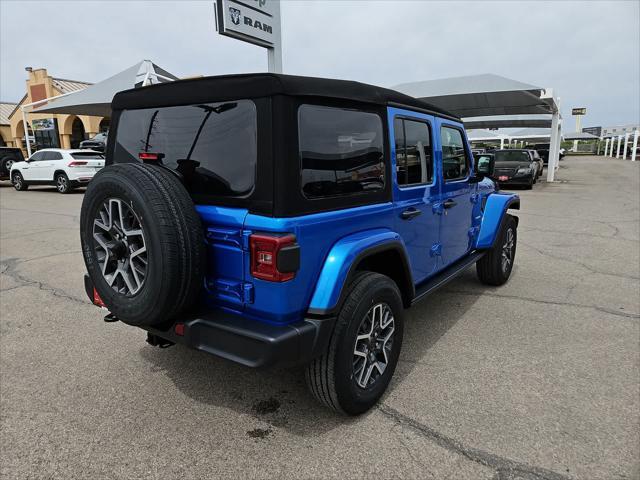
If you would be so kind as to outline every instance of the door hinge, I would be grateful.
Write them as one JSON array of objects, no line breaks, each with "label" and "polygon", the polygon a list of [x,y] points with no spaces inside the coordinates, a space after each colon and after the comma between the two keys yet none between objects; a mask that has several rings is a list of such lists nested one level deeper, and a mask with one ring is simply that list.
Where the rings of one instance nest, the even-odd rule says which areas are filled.
[{"label": "door hinge", "polygon": [[243,230],[242,233],[242,247],[244,251],[249,251],[250,245],[250,237],[252,233],[250,230]]},{"label": "door hinge", "polygon": [[433,244],[430,250],[430,256],[432,257],[441,256],[442,252],[442,245],[438,243],[434,244]]}]

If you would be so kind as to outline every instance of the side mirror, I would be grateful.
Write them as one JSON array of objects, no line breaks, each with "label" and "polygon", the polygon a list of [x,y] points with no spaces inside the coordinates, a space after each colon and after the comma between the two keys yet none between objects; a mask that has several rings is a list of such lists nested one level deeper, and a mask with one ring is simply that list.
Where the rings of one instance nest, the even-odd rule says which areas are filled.
[{"label": "side mirror", "polygon": [[492,155],[478,155],[475,160],[475,171],[476,175],[482,178],[487,177],[492,177],[494,174],[494,166],[495,160]]}]

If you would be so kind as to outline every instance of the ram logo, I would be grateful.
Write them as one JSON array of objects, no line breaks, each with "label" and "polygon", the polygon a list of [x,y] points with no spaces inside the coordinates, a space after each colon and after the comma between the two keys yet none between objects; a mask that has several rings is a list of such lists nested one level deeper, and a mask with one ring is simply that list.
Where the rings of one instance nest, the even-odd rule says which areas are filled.
[{"label": "ram logo", "polygon": [[240,19],[241,11],[238,9],[230,7],[229,10],[231,18],[233,24],[238,25],[240,24]]},{"label": "ram logo", "polygon": [[271,26],[265,23],[263,23],[257,20],[252,20],[250,17],[244,16],[244,25],[258,29],[270,34],[274,33]]}]

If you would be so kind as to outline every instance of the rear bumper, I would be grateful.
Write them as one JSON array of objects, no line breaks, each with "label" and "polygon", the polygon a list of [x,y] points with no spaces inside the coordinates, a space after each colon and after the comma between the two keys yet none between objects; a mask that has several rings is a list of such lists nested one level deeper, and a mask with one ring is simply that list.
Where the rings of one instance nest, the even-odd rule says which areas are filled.
[{"label": "rear bumper", "polygon": [[97,172],[95,171],[82,171],[78,172],[70,172],[67,174],[70,182],[77,184],[86,184],[90,182],[93,178]]},{"label": "rear bumper", "polygon": [[[263,367],[278,364],[303,364],[322,354],[328,343],[335,322],[335,318],[307,319],[290,325],[273,325],[248,319],[222,310],[217,310],[185,319],[179,319],[170,330],[162,331],[147,327],[142,327],[152,335],[236,362],[251,367]],[[176,335],[176,326],[183,331],[183,335]]]},{"label": "rear bumper", "polygon": [[[169,330],[160,330],[150,327],[141,327],[150,334],[162,339],[221,357],[253,368],[282,364],[294,365],[307,363],[324,352],[329,342],[335,323],[335,317],[306,318],[298,323],[283,325],[275,325],[253,320],[222,310],[215,310],[177,319]],[[86,295],[93,302],[93,285],[88,275],[85,274],[84,280]],[[181,336],[175,331],[181,331]]]}]

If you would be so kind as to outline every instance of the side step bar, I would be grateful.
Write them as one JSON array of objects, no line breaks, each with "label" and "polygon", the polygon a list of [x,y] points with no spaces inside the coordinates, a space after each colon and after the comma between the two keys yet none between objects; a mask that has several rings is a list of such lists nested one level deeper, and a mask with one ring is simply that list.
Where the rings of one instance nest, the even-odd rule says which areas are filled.
[{"label": "side step bar", "polygon": [[445,269],[432,278],[421,284],[416,287],[416,294],[411,303],[414,304],[439,288],[445,285],[450,281],[454,279],[462,273],[469,267],[485,255],[486,251],[476,251],[456,262]]}]

